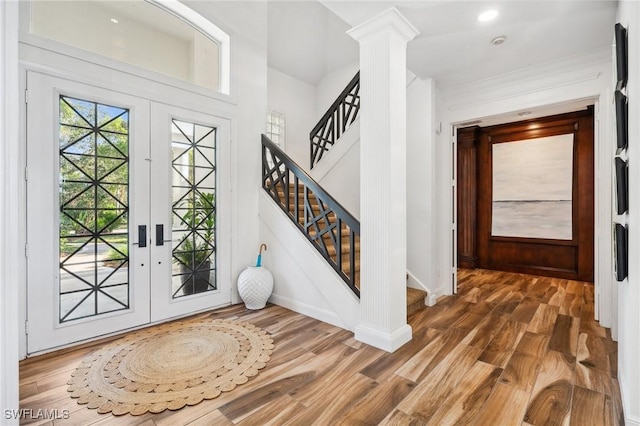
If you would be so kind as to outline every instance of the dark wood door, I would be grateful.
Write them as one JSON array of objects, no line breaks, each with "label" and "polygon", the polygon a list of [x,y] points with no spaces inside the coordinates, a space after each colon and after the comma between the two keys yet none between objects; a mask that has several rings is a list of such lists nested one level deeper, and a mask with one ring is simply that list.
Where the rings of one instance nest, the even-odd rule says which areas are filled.
[{"label": "dark wood door", "polygon": [[[459,266],[476,266],[487,269],[511,271],[593,282],[594,272],[594,188],[593,108],[583,111],[491,127],[463,129],[459,130],[458,169],[458,216]],[[518,171],[505,165],[505,159],[524,152],[522,142],[554,144],[559,140],[569,148],[566,165],[546,166],[542,155],[536,164],[536,158],[516,158],[516,164],[522,164],[535,181],[523,186],[521,195],[515,187],[519,179],[514,177],[514,188],[509,187],[509,170],[514,171],[514,175],[521,175]],[[539,236],[534,232],[522,234],[503,226],[504,218],[509,216],[511,211],[519,210],[514,217],[520,217],[522,207],[529,210],[524,216],[529,220],[536,220],[541,229],[549,228]],[[561,200],[537,200],[537,195],[531,195],[532,201],[519,201],[527,198],[526,192],[538,193],[548,186],[554,191],[553,176],[560,170],[570,168],[563,173],[567,195]],[[508,191],[516,201],[500,201],[496,194]],[[555,212],[559,209],[567,216],[557,221]],[[556,221],[565,224],[561,232],[554,228]],[[506,147],[512,156],[503,156]],[[476,193],[468,197],[474,186]],[[475,157],[475,165],[469,162]]]}]

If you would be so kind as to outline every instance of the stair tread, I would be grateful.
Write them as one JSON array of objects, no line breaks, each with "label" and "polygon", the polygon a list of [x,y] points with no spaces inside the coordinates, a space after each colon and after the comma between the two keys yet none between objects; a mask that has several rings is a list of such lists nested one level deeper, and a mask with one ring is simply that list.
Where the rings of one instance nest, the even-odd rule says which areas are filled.
[{"label": "stair tread", "polygon": [[407,315],[410,315],[422,309],[426,306],[424,302],[427,295],[425,291],[408,287],[407,288],[407,298],[406,302],[407,308]]},{"label": "stair tread", "polygon": [[408,287],[407,288],[407,304],[410,304],[416,301],[420,300],[424,300],[424,298],[428,295],[425,291]]}]

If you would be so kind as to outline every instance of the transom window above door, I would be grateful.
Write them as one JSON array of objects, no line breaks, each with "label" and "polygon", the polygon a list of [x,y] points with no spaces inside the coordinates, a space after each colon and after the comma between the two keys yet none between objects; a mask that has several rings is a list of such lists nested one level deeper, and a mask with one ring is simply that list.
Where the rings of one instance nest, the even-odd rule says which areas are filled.
[{"label": "transom window above door", "polygon": [[124,1],[34,1],[30,1],[29,26],[30,33],[152,71],[206,88],[229,94],[229,36],[210,22],[183,4],[176,2],[133,0]]}]

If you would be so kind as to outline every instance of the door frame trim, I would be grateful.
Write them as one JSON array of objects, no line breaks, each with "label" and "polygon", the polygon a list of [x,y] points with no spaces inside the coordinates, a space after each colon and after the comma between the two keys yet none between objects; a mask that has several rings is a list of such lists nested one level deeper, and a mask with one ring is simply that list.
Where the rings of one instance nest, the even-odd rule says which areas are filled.
[{"label": "door frame trim", "polygon": [[[20,176],[26,168],[26,108],[27,94],[26,79],[27,71],[32,71],[103,88],[122,92],[163,104],[175,104],[175,99],[180,100],[179,107],[219,117],[230,121],[230,164],[237,164],[237,154],[233,139],[237,130],[236,119],[238,115],[238,108],[234,99],[209,96],[206,92],[196,93],[150,79],[142,75],[134,75],[128,72],[115,61],[104,61],[110,65],[100,65],[58,52],[18,41],[19,119],[19,161],[13,160],[12,166],[16,167]],[[18,322],[18,342],[19,360],[27,357],[26,335],[27,315],[27,265],[25,256],[18,256],[19,260],[16,267],[19,271]],[[19,180],[13,199],[19,206],[20,212],[16,227],[21,248],[26,244],[26,182],[22,176]],[[232,181],[230,189],[232,194],[230,206],[232,219],[234,217],[237,204],[234,188],[238,183]],[[235,244],[230,244],[231,271],[233,274]],[[237,292],[232,291],[231,303],[238,303]],[[230,236],[234,233],[237,221],[231,220]],[[113,88],[113,82],[118,82],[119,87]]]},{"label": "door frame trim", "polygon": [[[610,182],[606,177],[611,176],[611,170],[614,154],[608,143],[613,134],[611,104],[605,100],[612,98],[611,88],[606,85],[608,74],[598,76],[586,86],[579,81],[573,89],[550,87],[531,108],[556,107],[560,105],[567,105],[577,101],[591,100],[594,105],[594,177],[595,181],[594,196],[594,272],[595,300],[594,319],[598,320],[604,327],[611,327],[613,337],[617,336],[617,308],[614,304],[613,266],[611,257],[612,219],[610,203],[612,193]],[[487,117],[480,114],[479,109],[495,112],[490,117],[509,117],[522,110],[523,98],[526,94],[508,100],[508,102],[489,100],[481,105],[475,105],[453,112],[449,110],[444,120],[445,128],[451,129],[445,135],[448,148],[453,143],[454,149],[447,154],[447,160],[442,163],[455,183],[451,186],[447,180],[446,196],[455,198],[457,193],[456,168],[454,153],[457,149],[457,129],[463,124],[469,125],[469,121],[476,121]],[[457,263],[457,207],[454,202],[453,207],[447,211],[446,217],[454,224],[454,233],[448,244],[452,249],[452,255],[447,261],[448,267],[455,270]],[[456,290],[455,275],[447,287],[445,294],[453,294]],[[449,163],[453,169],[449,169]]]}]

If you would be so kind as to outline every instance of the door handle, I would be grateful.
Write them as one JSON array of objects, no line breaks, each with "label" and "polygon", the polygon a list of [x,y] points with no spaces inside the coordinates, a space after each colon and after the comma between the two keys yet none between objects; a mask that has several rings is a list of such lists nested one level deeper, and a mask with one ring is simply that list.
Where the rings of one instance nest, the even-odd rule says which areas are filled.
[{"label": "door handle", "polygon": [[138,228],[138,241],[137,243],[133,243],[133,245],[137,245],[141,248],[147,247],[147,243],[146,238],[147,238],[146,231],[146,225],[139,225]]},{"label": "door handle", "polygon": [[156,231],[156,246],[163,246],[165,242],[170,242],[173,240],[169,239],[165,240],[164,237],[164,225],[162,224],[157,224],[155,225]]}]

